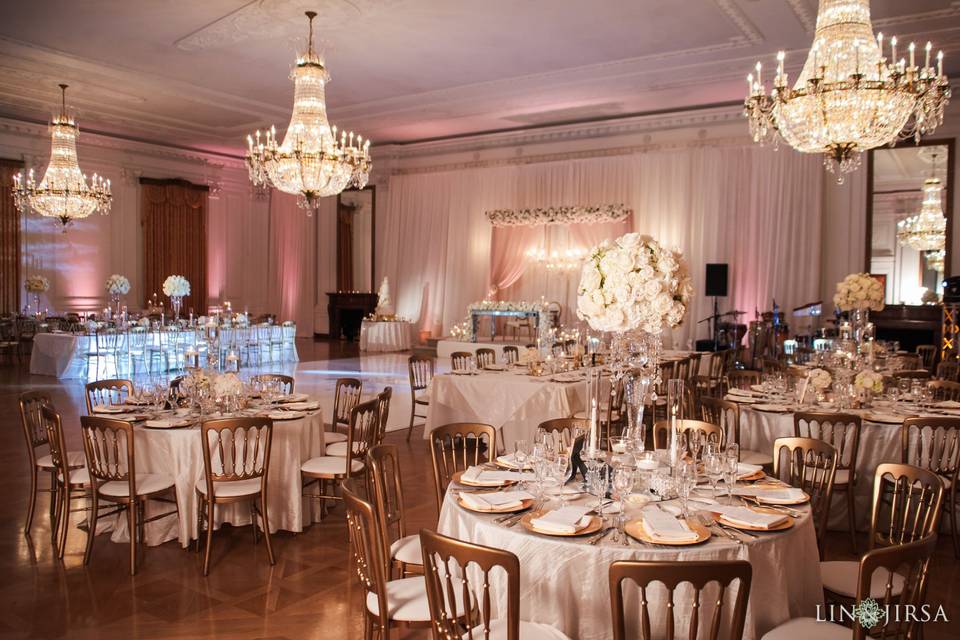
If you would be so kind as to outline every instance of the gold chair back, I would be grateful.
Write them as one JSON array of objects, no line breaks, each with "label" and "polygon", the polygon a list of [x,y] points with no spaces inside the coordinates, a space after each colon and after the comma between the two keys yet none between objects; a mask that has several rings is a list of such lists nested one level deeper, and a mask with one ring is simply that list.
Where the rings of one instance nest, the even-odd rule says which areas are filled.
[{"label": "gold chair back", "polygon": [[95,485],[112,481],[127,482],[129,486],[128,498],[132,500],[136,495],[136,477],[133,426],[127,421],[95,416],[81,416],[81,431],[88,472]]},{"label": "gold chair back", "polygon": [[376,401],[378,405],[378,415],[379,421],[378,428],[378,432],[374,440],[374,444],[380,444],[385,436],[388,422],[390,405],[392,397],[392,387],[388,386],[380,393],[376,396]]},{"label": "gold chair back", "polygon": [[428,387],[434,375],[434,359],[413,355],[408,358],[408,370],[410,383],[412,391],[422,391]]},{"label": "gold chair back", "polygon": [[712,397],[705,397],[700,399],[700,413],[702,421],[719,426],[725,435],[725,441],[740,444],[740,407],[737,403]]},{"label": "gold chair back", "polygon": [[267,373],[269,374],[259,374],[251,377],[251,382],[255,383],[258,382],[278,383],[280,386],[283,393],[289,395],[294,393],[295,381],[293,377],[285,374]]},{"label": "gold chair back", "polygon": [[937,379],[928,383],[928,387],[932,390],[934,401],[960,401],[960,383]]},{"label": "gold chair back", "polygon": [[490,348],[478,348],[475,355],[478,368],[483,368],[489,365],[496,363],[496,353],[494,349]]},{"label": "gold chair back", "polygon": [[67,482],[70,476],[70,471],[67,456],[67,451],[63,434],[61,417],[51,403],[44,403],[39,406],[39,418],[46,435],[53,467],[59,478],[63,478],[63,482]]},{"label": "gold chair back", "polygon": [[817,529],[817,539],[821,550],[830,508],[834,480],[838,459],[837,450],[830,444],[820,439],[792,437],[794,438],[779,438],[774,441],[773,462],[773,475],[793,486],[801,489],[810,496],[811,509]]},{"label": "gold chair back", "polygon": [[688,369],[688,385],[692,385],[694,378],[699,375],[703,353],[701,352],[694,352],[689,355],[690,363]]},{"label": "gold chair back", "polygon": [[363,385],[361,380],[356,378],[340,378],[336,380],[332,426],[335,430],[339,425],[348,426],[351,412],[359,403],[361,399]]},{"label": "gold chair back", "polygon": [[474,356],[470,352],[459,351],[451,353],[451,365],[453,370],[464,370],[469,367],[470,359]]},{"label": "gold chair back", "polygon": [[948,361],[943,361],[938,364],[936,370],[936,378],[952,382],[957,382],[960,377],[960,363],[956,360],[952,360]]},{"label": "gold chair back", "polygon": [[[353,461],[355,460],[365,463],[367,455],[370,449],[377,444],[377,439],[380,434],[379,398],[375,398],[359,404],[351,410],[350,423],[348,430],[346,472],[346,477],[349,478],[355,474]],[[365,466],[362,471],[356,473],[365,473]]]},{"label": "gold chair back", "polygon": [[376,594],[378,605],[378,612],[372,615],[379,623],[381,629],[389,628],[388,600],[386,594],[386,585],[389,575],[387,559],[388,554],[377,523],[375,509],[371,503],[359,497],[358,488],[353,481],[347,480],[340,485],[346,512],[346,519],[350,550],[352,560],[349,564],[364,590]]},{"label": "gold chair back", "polygon": [[[674,640],[677,636],[675,616],[680,609],[689,614],[690,625],[687,637],[694,639],[702,636],[715,639],[719,637],[742,638],[752,578],[752,569],[749,562],[741,560],[728,561],[615,561],[609,567],[609,578],[614,640],[663,638],[667,640]],[[640,590],[639,636],[627,633],[624,582],[634,582]],[[660,583],[668,591],[666,612],[659,612],[665,614],[664,629],[652,629],[648,594],[653,583]],[[693,595],[687,603],[676,603],[675,592],[681,584],[689,584]],[[707,625],[705,629],[700,628],[702,602],[707,596],[714,609],[703,611],[703,622]],[[734,604],[728,614],[720,604],[727,600],[728,589]],[[720,591],[717,596],[712,588],[705,598],[704,592],[712,583],[716,583]]]},{"label": "gold chair back", "polygon": [[513,345],[507,345],[502,348],[502,352],[505,364],[513,364],[519,361],[519,350],[517,346]]},{"label": "gold chair back", "polygon": [[19,407],[21,425],[27,446],[31,469],[35,466],[37,458],[36,449],[49,444],[48,433],[42,414],[42,407],[52,401],[50,395],[44,391],[28,391],[19,395]]},{"label": "gold chair back", "polygon": [[270,418],[250,417],[239,417],[208,420],[201,422],[201,436],[207,496],[215,497],[214,483],[235,482],[261,478],[262,491],[266,491],[272,439],[273,422]]},{"label": "gold chair back", "polygon": [[574,443],[578,432],[585,433],[589,430],[589,421],[584,418],[557,418],[541,422],[538,426],[538,432],[542,433],[552,438],[555,446],[555,450],[562,451],[569,451],[572,447]]},{"label": "gold chair back", "polygon": [[[677,428],[682,433],[693,431],[697,431],[702,434],[703,442],[716,442],[723,448],[725,441],[724,429],[719,425],[697,420],[683,419],[677,421]],[[653,433],[654,449],[663,449],[669,447],[669,435],[670,423],[668,419],[655,422]]]},{"label": "gold chair back", "polygon": [[938,417],[917,417],[904,420],[901,430],[901,462],[928,470],[951,482],[952,487],[956,486],[960,464],[960,418]]},{"label": "gold chair back", "polygon": [[496,431],[493,426],[480,423],[452,423],[437,428],[430,432],[430,445],[434,476],[436,502],[439,512],[445,491],[455,473],[491,460],[496,451]]},{"label": "gold chair back", "polygon": [[860,416],[855,414],[823,412],[795,412],[794,417],[794,436],[800,438],[813,438],[825,441],[833,446],[837,453],[837,470],[848,470],[850,485],[855,484],[855,477],[859,448],[859,444],[862,427],[862,420]]},{"label": "gold chair back", "polygon": [[106,379],[87,383],[85,386],[85,391],[86,407],[88,415],[93,415],[93,407],[97,405],[108,404],[122,404],[128,396],[132,395],[134,390],[132,381],[124,379]]},{"label": "gold chair back", "polygon": [[924,369],[907,369],[893,372],[891,376],[894,380],[905,379],[912,379],[925,380],[931,377],[930,372]]},{"label": "gold chair back", "polygon": [[726,390],[733,389],[749,390],[751,386],[761,383],[761,372],[752,370],[733,370],[726,374]]},{"label": "gold chair back", "polygon": [[869,548],[902,544],[918,540],[936,532],[944,490],[943,483],[937,475],[925,469],[903,464],[885,463],[878,466],[875,474]]},{"label": "gold chair back", "polygon": [[930,371],[933,371],[937,348],[933,345],[918,345],[916,348],[916,353],[920,358],[920,366]]},{"label": "gold chair back", "polygon": [[[503,593],[492,593],[491,586],[499,584],[504,575],[506,586],[506,617],[505,640],[520,640],[520,565],[518,557],[510,552],[455,539],[424,529],[419,533],[424,560],[424,572],[434,640],[486,640],[491,637],[494,619],[491,604],[495,600],[503,601]],[[461,603],[475,603],[473,607],[463,607]],[[504,618],[501,608],[498,622]]]},{"label": "gold chair back", "polygon": [[401,473],[400,468],[399,449],[395,445],[379,444],[370,449],[367,456],[367,464],[371,478],[375,508],[383,539],[388,546],[393,541],[407,536]]}]

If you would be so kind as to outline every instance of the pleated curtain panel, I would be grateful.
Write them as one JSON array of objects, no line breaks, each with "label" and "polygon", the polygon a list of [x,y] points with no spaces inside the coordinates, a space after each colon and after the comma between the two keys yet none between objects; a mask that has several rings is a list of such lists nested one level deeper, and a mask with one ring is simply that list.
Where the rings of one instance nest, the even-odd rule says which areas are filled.
[{"label": "pleated curtain panel", "polygon": [[144,295],[149,299],[155,292],[169,308],[169,300],[163,294],[162,287],[164,280],[171,275],[182,275],[191,283],[191,294],[184,298],[182,312],[185,317],[191,309],[197,315],[205,315],[207,304],[207,227],[208,187],[177,179],[163,179],[141,178],[142,217],[144,248]]},{"label": "pleated curtain panel", "polygon": [[14,203],[12,192],[13,176],[23,168],[23,163],[15,160],[0,159],[0,313],[17,313],[20,307],[20,294],[22,289],[21,266],[21,248],[20,215]]}]

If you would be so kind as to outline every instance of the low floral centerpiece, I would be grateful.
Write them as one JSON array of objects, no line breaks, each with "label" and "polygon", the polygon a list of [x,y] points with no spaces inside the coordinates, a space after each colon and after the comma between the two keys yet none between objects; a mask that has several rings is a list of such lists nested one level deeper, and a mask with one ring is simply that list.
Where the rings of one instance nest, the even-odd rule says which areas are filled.
[{"label": "low floral centerpiece", "polygon": [[829,371],[819,368],[814,368],[808,374],[808,378],[812,387],[819,392],[822,392],[829,388],[832,382],[832,377]]},{"label": "low floral centerpiece", "polygon": [[184,277],[180,275],[170,275],[165,280],[162,286],[163,293],[170,297],[176,321],[179,321],[183,297],[190,295],[191,289],[189,281]]}]

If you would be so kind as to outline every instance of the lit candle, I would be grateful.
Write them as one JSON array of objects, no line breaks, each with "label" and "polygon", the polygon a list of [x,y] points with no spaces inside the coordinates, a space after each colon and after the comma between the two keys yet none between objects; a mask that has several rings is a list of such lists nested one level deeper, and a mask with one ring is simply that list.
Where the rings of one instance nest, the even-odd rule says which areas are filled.
[{"label": "lit candle", "polygon": [[915,52],[915,43],[911,42],[908,47],[909,53],[909,62],[911,68],[915,66],[915,60],[914,56]]},{"label": "lit candle", "polygon": [[883,55],[882,52],[883,42],[884,36],[882,32],[878,32],[877,37],[877,41],[880,54],[882,60]]},{"label": "lit candle", "polygon": [[938,63],[938,76],[943,76],[943,71],[942,67],[943,63],[943,52],[941,49],[938,53],[937,57]]},{"label": "lit candle", "polygon": [[896,50],[897,40],[896,36],[892,36],[890,41],[892,50],[891,57],[891,61],[896,61],[897,59]]},{"label": "lit candle", "polygon": [[925,60],[924,67],[929,69],[930,63],[930,55],[932,47],[931,42],[927,41],[925,48]]},{"label": "lit candle", "polygon": [[762,68],[761,62],[758,61],[756,64],[757,80],[758,86],[759,84],[762,88],[762,76],[761,72]]},{"label": "lit candle", "polygon": [[854,41],[855,64],[855,75],[859,76],[860,49],[860,44],[858,39]]}]

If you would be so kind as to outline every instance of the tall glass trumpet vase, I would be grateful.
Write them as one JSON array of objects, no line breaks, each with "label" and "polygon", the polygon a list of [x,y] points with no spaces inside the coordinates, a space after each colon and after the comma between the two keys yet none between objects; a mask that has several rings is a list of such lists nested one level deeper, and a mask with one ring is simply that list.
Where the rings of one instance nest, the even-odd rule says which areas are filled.
[{"label": "tall glass trumpet vase", "polygon": [[118,325],[122,318],[121,297],[119,293],[111,293],[111,300],[112,306],[114,310],[114,315],[115,321]]},{"label": "tall glass trumpet vase", "polygon": [[41,319],[40,297],[39,293],[33,293],[33,303],[35,311],[34,314],[37,319]]},{"label": "tall glass trumpet vase", "polygon": [[683,453],[679,445],[679,421],[683,419],[684,379],[672,379],[667,381],[667,415],[669,423],[669,442],[670,464],[671,468],[676,468],[682,458]]},{"label": "tall glass trumpet vase", "polygon": [[171,304],[174,314],[175,322],[179,323],[183,300],[183,296],[173,295],[175,296],[170,296]]},{"label": "tall glass trumpet vase", "polygon": [[625,394],[628,422],[628,428],[627,437],[631,444],[632,451],[635,455],[643,452],[645,448],[646,429],[644,422],[645,405],[650,387],[650,378],[642,374],[629,374],[625,381]]}]

